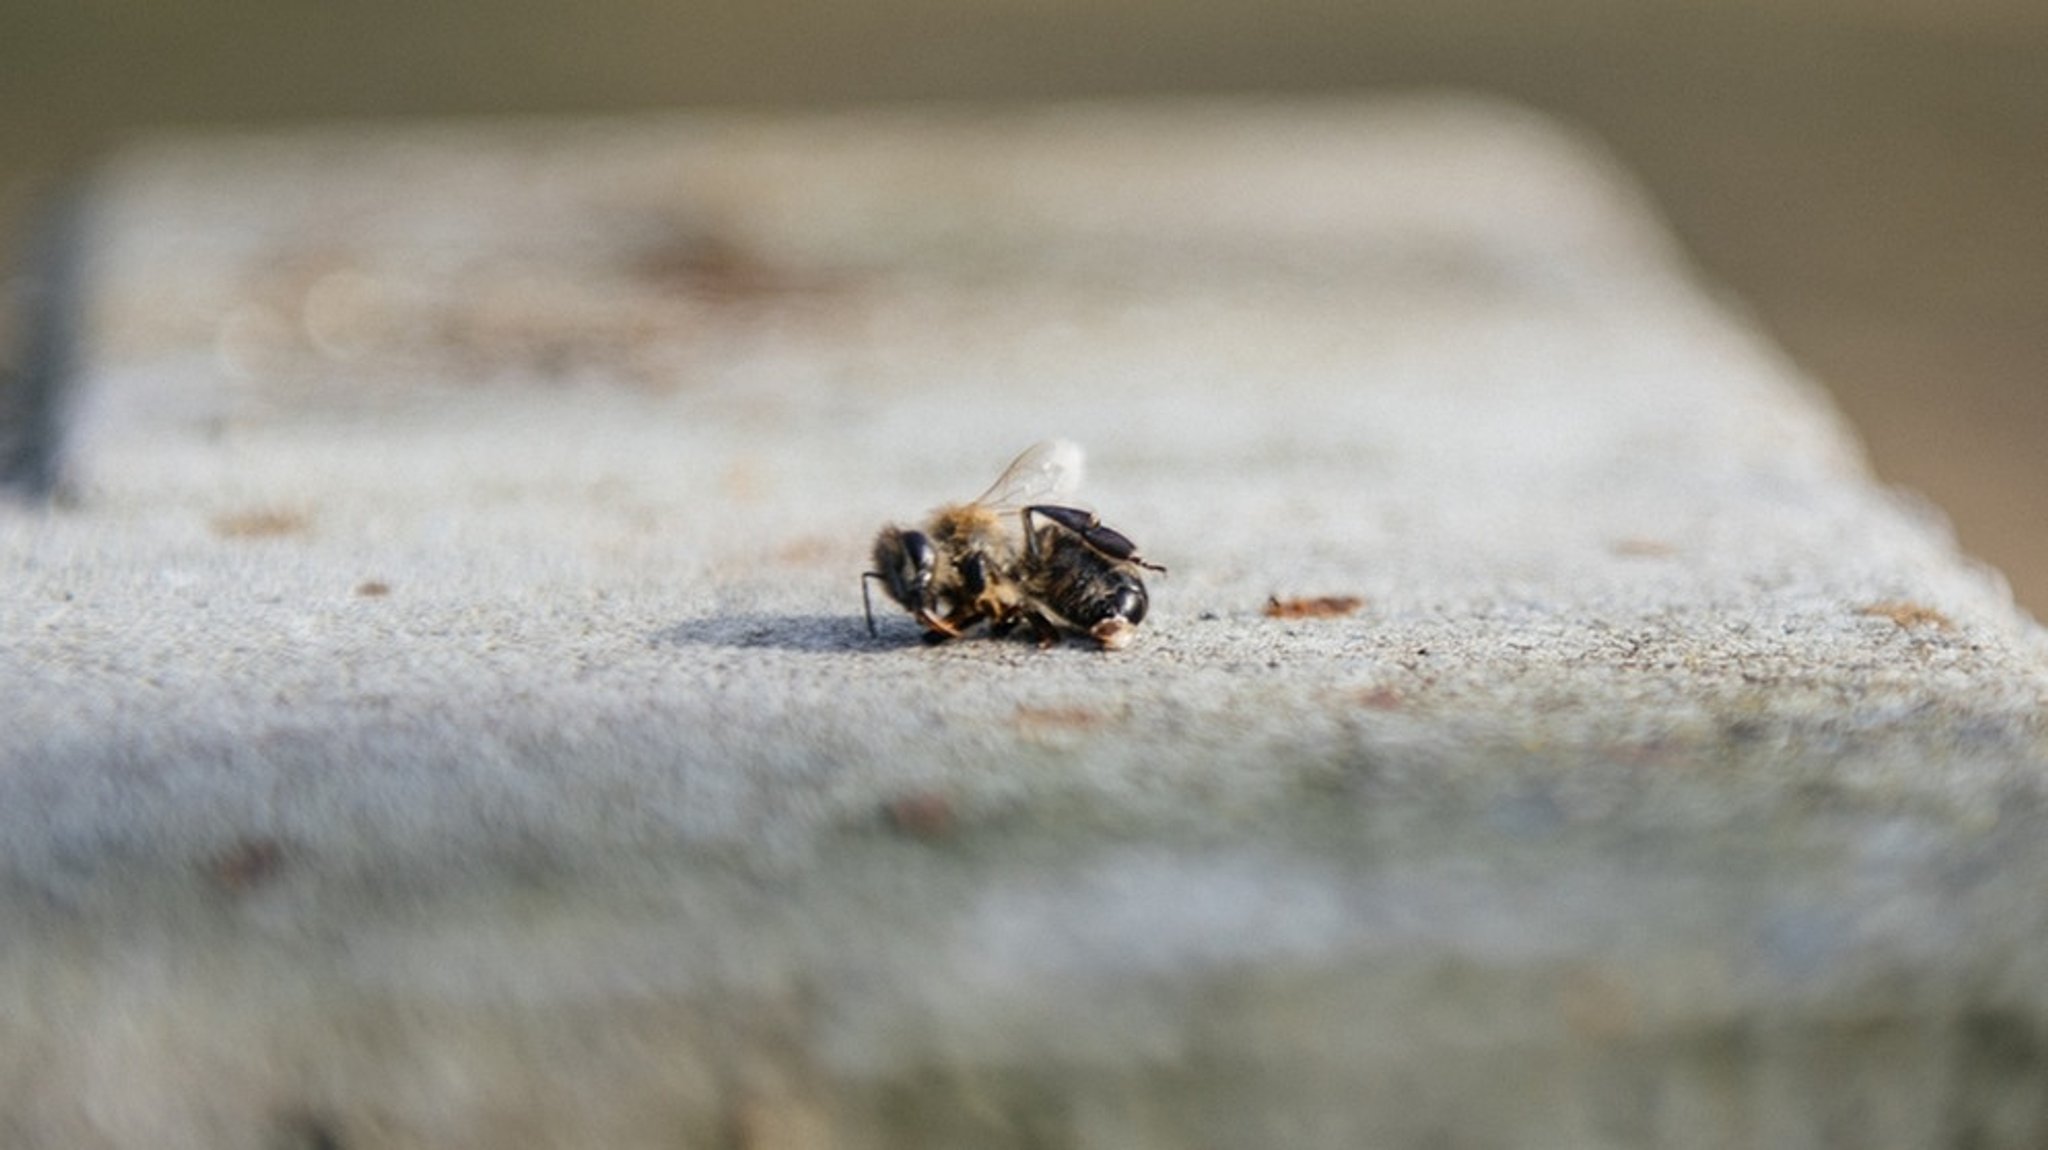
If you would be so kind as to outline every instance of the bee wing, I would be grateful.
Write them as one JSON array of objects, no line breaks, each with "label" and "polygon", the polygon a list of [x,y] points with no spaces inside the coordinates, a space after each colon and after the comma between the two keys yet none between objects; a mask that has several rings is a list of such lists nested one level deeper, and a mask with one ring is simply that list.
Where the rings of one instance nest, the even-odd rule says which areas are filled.
[{"label": "bee wing", "polygon": [[1084,456],[1079,445],[1069,440],[1053,439],[1033,445],[1016,458],[975,503],[992,508],[1018,508],[1041,503],[1060,504],[1069,500],[1080,485],[1084,469]]}]

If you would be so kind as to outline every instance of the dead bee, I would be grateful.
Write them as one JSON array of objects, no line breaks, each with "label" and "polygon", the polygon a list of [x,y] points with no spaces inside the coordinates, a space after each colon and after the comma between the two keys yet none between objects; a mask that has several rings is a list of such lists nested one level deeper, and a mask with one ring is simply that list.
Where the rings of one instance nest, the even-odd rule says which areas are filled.
[{"label": "dead bee", "polygon": [[886,526],[874,541],[874,570],[862,574],[864,607],[870,633],[875,632],[869,581],[880,580],[887,595],[906,608],[933,641],[954,638],[983,622],[998,636],[1025,622],[1043,643],[1051,643],[1063,630],[1086,634],[1110,650],[1126,645],[1146,613],[1149,599],[1138,570],[1165,570],[1140,558],[1131,539],[1102,524],[1092,512],[1065,505],[1082,478],[1082,449],[1068,440],[1051,440],[1033,446],[1013,461],[987,492],[969,502],[939,508],[923,530]]}]

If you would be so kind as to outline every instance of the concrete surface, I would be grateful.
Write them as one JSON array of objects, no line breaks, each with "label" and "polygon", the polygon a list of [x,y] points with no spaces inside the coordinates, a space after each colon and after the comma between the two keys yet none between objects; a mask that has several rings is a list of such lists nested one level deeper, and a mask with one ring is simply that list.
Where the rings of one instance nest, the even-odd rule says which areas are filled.
[{"label": "concrete surface", "polygon": [[[1626,180],[1581,140],[1512,109],[1445,98],[1373,104],[1217,103],[679,118],[161,142],[110,165],[89,208],[87,364],[72,389],[60,500],[0,508],[1,755],[0,1125],[22,1146],[2027,1146],[2048,1131],[2042,634],[1922,506],[1870,483],[1852,439],[1809,386],[1694,281]],[[1053,434],[1090,448],[1089,502],[1167,568],[1136,644],[1119,653],[984,640],[926,647],[903,616],[867,635],[856,583],[876,528],[975,493],[1025,444]]]}]

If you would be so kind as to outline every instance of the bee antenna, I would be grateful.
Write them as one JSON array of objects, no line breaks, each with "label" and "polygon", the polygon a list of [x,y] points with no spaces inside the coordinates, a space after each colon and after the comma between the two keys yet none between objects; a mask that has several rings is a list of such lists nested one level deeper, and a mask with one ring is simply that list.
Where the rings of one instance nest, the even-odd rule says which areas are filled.
[{"label": "bee antenna", "polygon": [[870,580],[884,577],[882,573],[870,571],[862,574],[861,583],[863,598],[864,612],[868,631],[872,637],[877,637],[878,633],[872,612],[870,585]]}]

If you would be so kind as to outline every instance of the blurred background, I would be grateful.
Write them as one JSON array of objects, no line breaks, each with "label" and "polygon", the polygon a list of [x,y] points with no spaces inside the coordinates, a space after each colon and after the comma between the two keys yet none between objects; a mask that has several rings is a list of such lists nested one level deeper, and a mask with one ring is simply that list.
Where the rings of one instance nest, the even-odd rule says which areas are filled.
[{"label": "blurred background", "polygon": [[761,0],[751,3],[500,0],[196,0],[164,5],[141,0],[0,0],[0,259],[20,249],[22,221],[57,182],[126,138],[168,127],[271,126],[340,118],[570,114],[680,106],[803,106],[931,98],[1012,101],[1166,92],[1302,92],[1461,87],[1514,97],[1592,130],[1641,177],[1701,267],[1835,395],[1861,432],[1882,478],[1920,491],[1948,512],[1968,550],[2006,571],[2024,607],[2048,619],[2048,272],[2048,5],[2038,0],[1202,0]]}]

